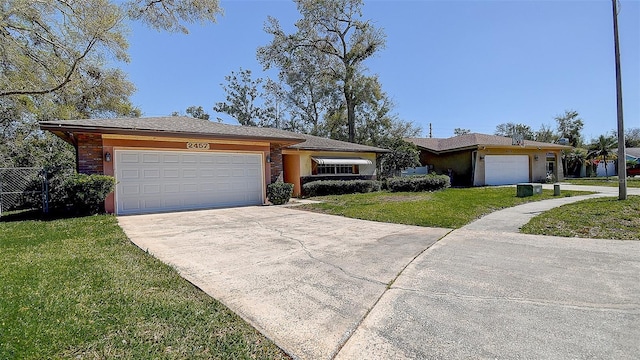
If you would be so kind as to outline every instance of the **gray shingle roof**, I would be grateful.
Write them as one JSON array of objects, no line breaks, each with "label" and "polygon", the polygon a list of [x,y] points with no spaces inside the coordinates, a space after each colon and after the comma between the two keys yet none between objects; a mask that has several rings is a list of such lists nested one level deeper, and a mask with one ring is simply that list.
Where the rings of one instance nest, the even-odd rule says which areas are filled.
[{"label": "gray shingle roof", "polygon": [[46,121],[40,123],[41,129],[54,131],[59,128],[75,131],[87,131],[91,130],[106,133],[120,133],[124,132],[145,133],[152,133],[156,135],[197,135],[202,136],[211,135],[228,138],[255,138],[293,142],[299,142],[305,140],[297,134],[277,129],[242,126],[225,124],[187,117],[169,117],[125,118],[70,120]]},{"label": "gray shingle roof", "polygon": [[369,146],[352,143],[314,136],[305,134],[295,134],[302,137],[306,140],[303,142],[289,146],[287,147],[292,149],[309,150],[338,151],[360,152],[366,152],[385,153],[390,151],[388,150],[376,147]]},{"label": "gray shingle roof", "polygon": [[[472,133],[448,138],[406,138],[405,140],[414,144],[420,148],[437,152],[444,152],[472,148],[480,146],[512,146],[512,139],[508,137],[475,133]],[[552,149],[565,149],[571,147],[555,144],[525,140],[524,143],[524,148],[539,148]]]},{"label": "gray shingle roof", "polygon": [[640,158],[640,148],[626,148],[626,154],[629,155],[634,156],[632,157]]},{"label": "gray shingle roof", "polygon": [[381,153],[389,151],[384,149],[302,134],[278,129],[233,125],[214,122],[188,117],[172,116],[168,117],[127,118],[99,119],[69,120],[45,121],[40,123],[41,129],[52,131],[65,131],[111,133],[117,134],[130,133],[158,136],[178,136],[215,137],[245,139],[263,139],[282,143],[291,144],[290,148],[310,150],[332,151],[369,152]]}]

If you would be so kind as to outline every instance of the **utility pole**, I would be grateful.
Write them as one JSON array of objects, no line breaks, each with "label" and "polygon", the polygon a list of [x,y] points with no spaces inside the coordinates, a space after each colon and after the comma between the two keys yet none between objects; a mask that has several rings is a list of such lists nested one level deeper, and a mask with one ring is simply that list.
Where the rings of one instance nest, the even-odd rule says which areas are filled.
[{"label": "utility pole", "polygon": [[429,123],[429,138],[430,138],[434,137],[432,135],[432,123]]},{"label": "utility pole", "polygon": [[626,160],[625,137],[623,116],[622,93],[621,71],[620,60],[620,54],[618,32],[618,24],[617,17],[618,13],[617,4],[617,0],[612,0],[613,18],[614,41],[615,49],[615,61],[616,83],[617,113],[618,154],[618,167],[619,189],[619,200],[627,200]]}]

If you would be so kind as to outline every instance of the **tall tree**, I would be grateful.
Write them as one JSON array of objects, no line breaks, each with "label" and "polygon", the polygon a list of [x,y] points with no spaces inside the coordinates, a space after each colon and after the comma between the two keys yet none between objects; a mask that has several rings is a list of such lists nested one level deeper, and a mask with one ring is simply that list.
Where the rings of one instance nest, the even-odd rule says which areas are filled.
[{"label": "tall tree", "polygon": [[[627,128],[625,132],[625,147],[628,148],[633,148],[640,147],[640,128]],[[617,138],[617,132],[618,131],[614,130],[611,132],[613,137]]]},{"label": "tall tree", "polygon": [[231,74],[225,77],[227,84],[220,84],[227,94],[225,102],[218,102],[214,107],[214,111],[225,113],[234,118],[242,125],[249,126],[257,126],[264,123],[264,111],[258,103],[262,96],[261,87],[263,78],[253,79],[251,70],[243,70],[241,67],[238,73],[232,71]]},{"label": "tall tree", "polygon": [[323,117],[332,104],[340,102],[338,91],[328,70],[331,59],[327,56],[314,56],[305,48],[286,47],[282,42],[274,41],[288,38],[279,28],[277,20],[273,18],[268,18],[271,25],[267,25],[267,33],[277,33],[272,44],[258,49],[257,54],[259,60],[266,70],[273,66],[279,68],[279,77],[282,89],[286,95],[284,99],[289,115],[285,128],[295,131],[317,135],[322,135],[321,128]]},{"label": "tall tree", "polygon": [[318,63],[327,63],[326,71],[334,81],[340,85],[347,116],[348,140],[354,142],[356,138],[356,107],[358,103],[355,79],[363,73],[363,62],[385,46],[385,36],[381,29],[377,29],[368,21],[362,19],[363,0],[295,0],[302,18],[296,22],[297,32],[291,35],[286,35],[275,19],[270,18],[266,31],[274,37],[271,44],[259,49],[258,53],[264,64],[279,63],[282,55],[294,53],[297,49],[308,52],[310,58],[322,59]]},{"label": "tall tree", "polygon": [[508,137],[512,137],[516,135],[521,135],[526,140],[534,140],[534,133],[530,126],[525,124],[518,124],[510,122],[508,123],[503,123],[496,126],[495,136],[496,135]]},{"label": "tall tree", "polygon": [[540,142],[550,143],[554,143],[557,139],[557,137],[554,132],[550,125],[542,124],[539,130],[536,131],[534,135],[534,140]]},{"label": "tall tree", "polygon": [[471,130],[469,129],[459,128],[455,128],[454,131],[454,136],[458,136],[467,134],[471,133]]},{"label": "tall tree", "polygon": [[581,132],[584,126],[583,120],[579,116],[578,112],[573,110],[565,110],[564,114],[556,116],[555,118],[557,125],[558,134],[560,138],[564,138],[568,139],[568,143],[570,146],[577,147],[581,146],[583,142]]}]

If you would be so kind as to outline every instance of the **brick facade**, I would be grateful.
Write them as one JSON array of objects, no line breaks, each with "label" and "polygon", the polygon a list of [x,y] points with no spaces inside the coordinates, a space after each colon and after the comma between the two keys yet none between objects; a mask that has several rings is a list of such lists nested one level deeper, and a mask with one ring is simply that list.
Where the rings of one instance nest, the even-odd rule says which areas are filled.
[{"label": "brick facade", "polygon": [[77,169],[78,173],[91,175],[92,174],[104,174],[103,159],[103,147],[101,134],[91,134],[79,133],[77,136]]},{"label": "brick facade", "polygon": [[270,161],[271,177],[271,183],[275,182],[282,173],[283,175],[284,166],[283,168],[282,146],[278,144],[273,144],[273,142],[270,146],[270,155],[271,163]]}]

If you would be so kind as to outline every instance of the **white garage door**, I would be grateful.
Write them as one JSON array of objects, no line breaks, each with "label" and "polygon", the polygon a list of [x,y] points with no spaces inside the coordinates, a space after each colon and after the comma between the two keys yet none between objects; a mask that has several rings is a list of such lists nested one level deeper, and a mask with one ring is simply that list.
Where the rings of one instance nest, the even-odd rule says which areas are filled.
[{"label": "white garage door", "polygon": [[233,206],[263,204],[263,171],[261,154],[161,151],[115,150],[116,202],[116,214],[133,214]]},{"label": "white garage door", "polygon": [[487,155],[485,158],[485,185],[498,185],[513,184],[525,182],[529,182],[529,157],[526,155]]}]

